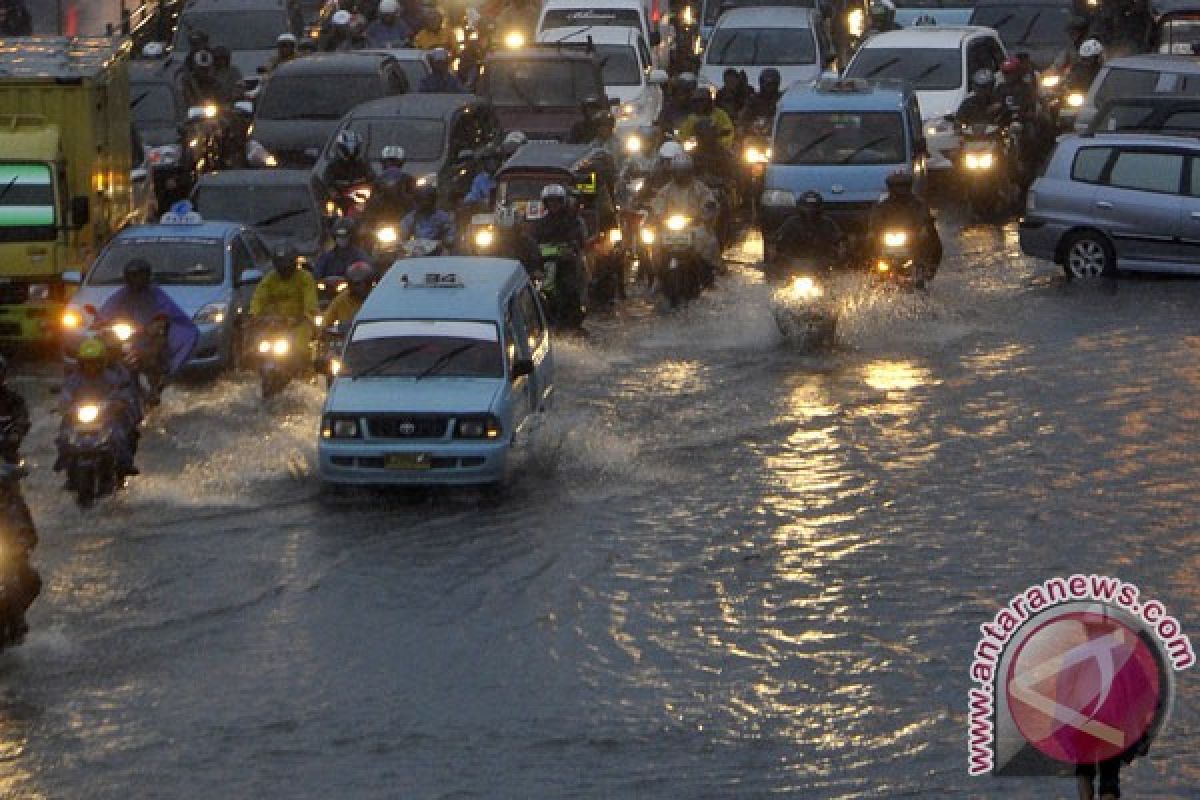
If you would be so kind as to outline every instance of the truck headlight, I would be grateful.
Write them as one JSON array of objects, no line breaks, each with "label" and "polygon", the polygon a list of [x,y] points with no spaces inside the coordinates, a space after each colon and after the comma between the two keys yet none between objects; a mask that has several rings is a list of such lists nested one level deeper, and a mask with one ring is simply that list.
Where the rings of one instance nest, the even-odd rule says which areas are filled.
[{"label": "truck headlight", "polygon": [[1076,92],[1072,92],[1067,97],[1067,105],[1072,108],[1080,108],[1084,105],[1085,97],[1082,93]]},{"label": "truck headlight", "polygon": [[891,247],[903,247],[907,242],[907,232],[903,231],[886,231],[883,236],[884,246]]}]

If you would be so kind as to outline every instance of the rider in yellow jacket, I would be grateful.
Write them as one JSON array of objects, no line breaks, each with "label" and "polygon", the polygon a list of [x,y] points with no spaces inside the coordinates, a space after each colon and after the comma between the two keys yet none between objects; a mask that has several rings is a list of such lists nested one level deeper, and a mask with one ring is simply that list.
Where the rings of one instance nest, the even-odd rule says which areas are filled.
[{"label": "rider in yellow jacket", "polygon": [[318,304],[315,280],[309,272],[298,267],[295,254],[288,248],[280,248],[273,254],[274,270],[266,275],[257,286],[251,302],[250,315],[255,318],[277,317],[287,320],[294,326],[294,345],[298,350],[301,344],[307,345],[311,341],[313,333],[313,323],[318,310]]},{"label": "rider in yellow jacket", "polygon": [[717,134],[718,140],[725,148],[732,150],[735,137],[735,128],[728,114],[723,110],[715,106],[713,99],[707,88],[700,87],[694,91],[690,105],[690,114],[679,127],[679,139],[685,143],[696,138],[696,126],[703,119],[710,119]]}]

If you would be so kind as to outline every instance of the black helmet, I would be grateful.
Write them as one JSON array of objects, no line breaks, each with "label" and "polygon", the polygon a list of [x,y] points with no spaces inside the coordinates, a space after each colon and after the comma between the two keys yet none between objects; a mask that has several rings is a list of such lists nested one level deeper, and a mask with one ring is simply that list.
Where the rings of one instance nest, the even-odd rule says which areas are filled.
[{"label": "black helmet", "polygon": [[436,201],[438,192],[437,187],[431,184],[425,184],[418,187],[415,193],[415,197],[418,202],[427,202],[431,200]]},{"label": "black helmet", "polygon": [[764,86],[769,83],[778,88],[781,83],[781,73],[775,68],[772,67],[764,69],[760,74],[759,79],[760,86]]},{"label": "black helmet", "polygon": [[718,131],[712,120],[706,117],[697,121],[694,129],[697,140],[708,140],[714,138],[718,135]]},{"label": "black helmet", "polygon": [[333,237],[349,237],[353,235],[355,227],[355,221],[351,218],[342,216],[335,221],[332,228]]},{"label": "black helmet", "polygon": [[288,269],[295,266],[297,255],[292,245],[282,244],[274,247],[272,251],[272,262],[276,269]]}]

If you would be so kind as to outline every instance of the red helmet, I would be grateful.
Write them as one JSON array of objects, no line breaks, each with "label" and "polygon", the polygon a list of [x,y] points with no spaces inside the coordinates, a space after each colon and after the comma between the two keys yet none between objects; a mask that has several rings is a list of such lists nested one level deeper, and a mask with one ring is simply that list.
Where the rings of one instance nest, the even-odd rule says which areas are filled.
[{"label": "red helmet", "polygon": [[1005,75],[1014,75],[1020,72],[1022,67],[1021,61],[1017,57],[1013,56],[1006,59],[1001,66],[1001,72]]},{"label": "red helmet", "polygon": [[346,270],[345,277],[349,283],[370,283],[374,278],[374,270],[371,264],[365,261],[359,260],[351,264]]}]

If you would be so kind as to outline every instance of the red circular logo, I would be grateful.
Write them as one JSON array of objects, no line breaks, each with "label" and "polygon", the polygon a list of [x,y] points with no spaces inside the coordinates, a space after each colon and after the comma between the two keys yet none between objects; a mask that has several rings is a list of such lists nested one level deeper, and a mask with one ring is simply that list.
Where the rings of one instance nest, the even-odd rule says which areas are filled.
[{"label": "red circular logo", "polygon": [[1154,724],[1165,688],[1160,678],[1158,656],[1146,641],[1119,620],[1094,612],[1068,611],[1043,622],[1021,643],[1009,666],[1006,689],[1011,716],[1025,740],[1054,760],[1075,764],[1093,764],[1119,755],[1137,743]]}]

